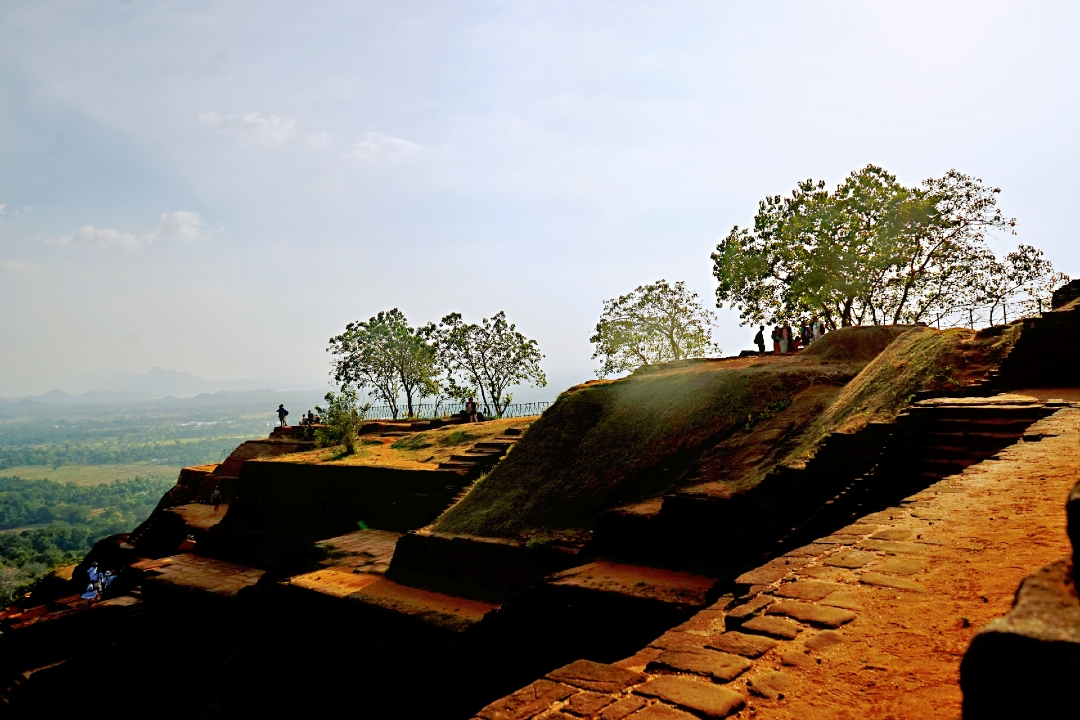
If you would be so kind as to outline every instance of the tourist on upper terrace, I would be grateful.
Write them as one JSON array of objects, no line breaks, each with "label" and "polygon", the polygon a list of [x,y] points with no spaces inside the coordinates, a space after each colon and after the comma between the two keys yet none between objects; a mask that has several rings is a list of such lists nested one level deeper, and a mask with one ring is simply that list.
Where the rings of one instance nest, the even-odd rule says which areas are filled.
[{"label": "tourist on upper terrace", "polygon": [[765,326],[761,325],[753,340],[758,349],[759,355],[765,355],[765,349],[764,332]]},{"label": "tourist on upper terrace", "polygon": [[306,419],[309,426],[315,424],[315,417],[312,411],[310,409],[307,414],[307,418]]},{"label": "tourist on upper terrace", "polygon": [[279,408],[277,410],[277,414],[279,418],[281,428],[282,427],[287,427],[285,418],[290,413],[285,409],[283,404],[279,404]]},{"label": "tourist on upper terrace", "polygon": [[811,331],[814,342],[815,341],[819,340],[823,334],[824,328],[819,318],[815,316],[812,318],[811,325]]},{"label": "tourist on upper terrace", "polygon": [[801,336],[802,344],[805,347],[811,345],[813,338],[809,323],[803,322],[800,332]]},{"label": "tourist on upper terrace", "polygon": [[465,411],[468,418],[468,422],[473,423],[478,422],[478,406],[472,397],[469,397],[465,405]]},{"label": "tourist on upper terrace", "polygon": [[781,327],[781,340],[780,338],[781,353],[786,354],[791,351],[791,328],[786,320]]},{"label": "tourist on upper terrace", "polygon": [[781,353],[781,339],[782,335],[780,326],[778,325],[773,328],[771,334],[771,338],[773,342],[773,352],[775,356]]},{"label": "tourist on upper terrace", "polygon": [[213,505],[215,514],[219,511],[219,508],[222,501],[222,496],[220,488],[215,487],[212,493],[210,500]]}]

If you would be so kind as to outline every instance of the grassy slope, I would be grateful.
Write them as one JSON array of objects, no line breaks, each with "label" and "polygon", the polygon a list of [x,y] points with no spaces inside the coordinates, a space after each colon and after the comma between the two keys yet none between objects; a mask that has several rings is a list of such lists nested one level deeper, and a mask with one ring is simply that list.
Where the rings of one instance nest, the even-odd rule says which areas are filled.
[{"label": "grassy slope", "polygon": [[[680,470],[697,462],[702,452],[769,425],[772,417],[781,418],[797,397],[816,386],[842,384],[907,328],[847,329],[827,336],[819,345],[794,357],[675,363],[614,381],[591,383],[568,390],[530,429],[520,444],[465,499],[439,520],[437,531],[513,537],[530,532],[588,527],[602,509],[655,496],[687,480]],[[821,405],[808,404],[818,413]],[[760,480],[760,468],[752,469]]]},{"label": "grassy slope", "polygon": [[891,421],[911,400],[913,393],[922,390],[948,390],[982,376],[985,371],[996,365],[1018,337],[1019,325],[997,334],[976,333],[965,329],[939,331],[923,327],[915,328],[900,337],[867,365],[852,382],[847,385],[813,425],[789,460],[796,463],[805,459],[825,436],[833,432],[855,432],[871,421]]}]

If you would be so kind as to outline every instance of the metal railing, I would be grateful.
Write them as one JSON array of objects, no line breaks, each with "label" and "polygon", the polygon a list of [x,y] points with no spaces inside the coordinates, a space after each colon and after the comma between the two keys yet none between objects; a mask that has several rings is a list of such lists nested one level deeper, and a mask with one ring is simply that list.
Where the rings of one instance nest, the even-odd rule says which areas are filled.
[{"label": "metal railing", "polygon": [[[464,412],[465,408],[463,403],[413,404],[413,419],[428,419],[438,417],[446,417]],[[551,402],[514,403],[506,407],[501,417],[506,418],[524,417],[542,414],[551,404]],[[392,407],[387,405],[370,407],[365,415],[365,419],[377,420],[394,419],[402,420],[407,419],[407,406],[403,403],[398,405],[396,419]],[[479,411],[487,418],[491,419],[495,417],[494,407],[490,407],[491,413],[486,413],[483,403],[477,403]]]}]

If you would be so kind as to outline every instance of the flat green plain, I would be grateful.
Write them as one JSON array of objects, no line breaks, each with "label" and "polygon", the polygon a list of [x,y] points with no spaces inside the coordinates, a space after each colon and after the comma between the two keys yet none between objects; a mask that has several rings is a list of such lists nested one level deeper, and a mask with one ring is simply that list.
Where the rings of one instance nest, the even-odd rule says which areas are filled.
[{"label": "flat green plain", "polygon": [[6,468],[0,471],[0,475],[31,480],[49,479],[60,483],[73,482],[80,485],[92,485],[110,483],[122,479],[130,479],[137,476],[145,478],[155,476],[174,478],[178,476],[180,468],[166,465],[141,462],[139,463],[95,465],[63,465],[55,469],[50,466],[19,466]]}]

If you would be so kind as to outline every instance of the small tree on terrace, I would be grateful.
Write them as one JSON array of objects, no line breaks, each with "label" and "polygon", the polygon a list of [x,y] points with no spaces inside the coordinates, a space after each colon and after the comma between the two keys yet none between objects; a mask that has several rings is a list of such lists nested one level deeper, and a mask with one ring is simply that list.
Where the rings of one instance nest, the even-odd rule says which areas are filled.
[{"label": "small tree on terrace", "polygon": [[399,415],[398,397],[404,391],[408,418],[414,415],[414,402],[435,392],[436,364],[436,352],[423,330],[410,327],[404,315],[397,308],[377,314],[366,322],[350,322],[343,333],[330,339],[327,351],[333,354],[332,375],[337,383],[369,389],[390,407],[394,419]]},{"label": "small tree on terrace", "polygon": [[527,338],[506,320],[505,312],[501,311],[491,318],[484,318],[480,324],[465,323],[459,313],[452,313],[444,317],[437,328],[433,326],[428,330],[435,338],[439,361],[447,376],[447,391],[450,396],[460,399],[471,392],[471,388],[477,388],[487,415],[502,416],[512,399],[512,395],[504,392],[510,387],[525,383],[538,387],[546,387],[546,376],[538,364],[543,357],[536,341]]},{"label": "small tree on terrace", "polygon": [[315,406],[323,420],[324,427],[316,432],[316,440],[323,447],[343,445],[346,453],[351,454],[356,452],[356,440],[366,414],[370,406],[368,404],[360,405],[355,388],[345,384],[340,393],[328,392],[325,396],[326,408]]},{"label": "small tree on terrace", "polygon": [[602,358],[600,368],[596,372],[599,377],[622,372],[632,372],[641,366],[721,353],[712,341],[711,328],[715,323],[715,315],[701,306],[697,294],[687,291],[683,282],[678,282],[673,286],[662,279],[655,283],[639,287],[629,294],[605,301],[603,313],[590,340],[596,347],[593,358]]}]

